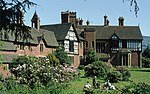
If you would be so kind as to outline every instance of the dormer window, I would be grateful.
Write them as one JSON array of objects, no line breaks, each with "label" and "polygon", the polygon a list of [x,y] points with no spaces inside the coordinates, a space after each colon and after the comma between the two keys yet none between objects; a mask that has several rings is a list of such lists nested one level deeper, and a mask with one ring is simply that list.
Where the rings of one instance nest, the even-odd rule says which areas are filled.
[{"label": "dormer window", "polygon": [[115,35],[113,35],[112,38],[112,40],[118,40],[118,37]]},{"label": "dormer window", "polygon": [[20,50],[24,50],[24,45],[22,43],[20,46]]},{"label": "dormer window", "polygon": [[116,50],[116,48],[120,48],[119,47],[119,41],[117,36],[115,35],[113,35],[111,39],[112,39],[111,46],[111,48],[115,48],[114,50]]}]

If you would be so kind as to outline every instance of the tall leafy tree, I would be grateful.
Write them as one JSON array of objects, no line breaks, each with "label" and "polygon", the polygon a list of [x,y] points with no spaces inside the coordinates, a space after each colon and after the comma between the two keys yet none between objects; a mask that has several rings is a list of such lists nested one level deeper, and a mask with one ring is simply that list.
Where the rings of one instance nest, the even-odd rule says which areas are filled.
[{"label": "tall leafy tree", "polygon": [[[18,37],[23,38],[24,38],[24,39],[29,37],[30,33],[31,32],[27,32],[29,31],[29,27],[25,26],[23,22],[21,22],[21,17],[23,17],[23,14],[27,12],[27,9],[30,9],[30,7],[35,5],[37,5],[29,0],[0,0],[0,30],[1,36],[3,33],[4,38],[8,39],[9,38],[8,33],[14,33],[15,37],[15,41],[16,39],[17,41]],[[20,19],[20,22],[17,20]]]}]

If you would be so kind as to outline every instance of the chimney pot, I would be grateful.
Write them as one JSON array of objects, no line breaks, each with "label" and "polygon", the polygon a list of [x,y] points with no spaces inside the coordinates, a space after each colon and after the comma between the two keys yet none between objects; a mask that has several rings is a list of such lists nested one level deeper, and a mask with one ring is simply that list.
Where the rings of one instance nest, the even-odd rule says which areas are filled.
[{"label": "chimney pot", "polygon": [[88,19],[86,23],[88,26],[90,23]]},{"label": "chimney pot", "polygon": [[120,17],[118,18],[119,22],[119,26],[124,26],[124,18],[122,17]]},{"label": "chimney pot", "polygon": [[105,14],[104,19],[104,26],[107,26],[107,16]]}]

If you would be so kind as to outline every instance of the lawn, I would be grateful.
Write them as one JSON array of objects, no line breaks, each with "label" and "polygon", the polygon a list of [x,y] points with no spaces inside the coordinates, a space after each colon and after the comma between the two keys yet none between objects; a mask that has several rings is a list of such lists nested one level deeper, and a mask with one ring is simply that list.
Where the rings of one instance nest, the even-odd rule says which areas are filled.
[{"label": "lawn", "polygon": [[[89,77],[89,78],[84,77],[84,71],[82,70],[80,71],[81,75],[80,78],[75,81],[71,82],[69,87],[68,88],[64,93],[67,94],[86,94],[83,92],[83,88],[87,81],[89,81],[90,84],[92,84],[92,78]],[[136,83],[140,82],[144,82],[150,85],[150,68],[147,68],[133,69],[134,68],[130,69],[131,75],[130,80]],[[122,81],[120,82],[112,84],[117,88],[122,88],[126,85],[130,84],[131,83],[130,81],[124,82],[126,81]],[[101,93],[96,91],[94,92],[98,92],[95,94],[105,94],[106,92],[106,90],[102,90],[102,91]],[[101,80],[97,78],[96,80],[98,80],[96,81],[100,80],[102,84],[103,85],[105,81],[103,80]],[[114,91],[108,91],[113,94]]]}]

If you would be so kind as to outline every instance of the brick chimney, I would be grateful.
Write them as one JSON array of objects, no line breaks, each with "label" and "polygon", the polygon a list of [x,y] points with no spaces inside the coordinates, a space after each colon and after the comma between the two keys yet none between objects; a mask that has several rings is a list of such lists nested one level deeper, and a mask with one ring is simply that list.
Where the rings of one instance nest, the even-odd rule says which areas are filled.
[{"label": "brick chimney", "polygon": [[40,17],[37,15],[36,10],[31,20],[31,25],[34,29],[35,27],[39,32],[40,28]]},{"label": "brick chimney", "polygon": [[20,10],[18,10],[17,19],[17,24],[22,25],[24,24],[24,12]]},{"label": "brick chimney", "polygon": [[76,12],[71,12],[68,10],[64,12],[61,12],[61,22],[64,23],[74,23],[72,24],[76,25]]},{"label": "brick chimney", "polygon": [[124,18],[122,17],[120,17],[118,18],[119,22],[119,26],[124,26]]}]

